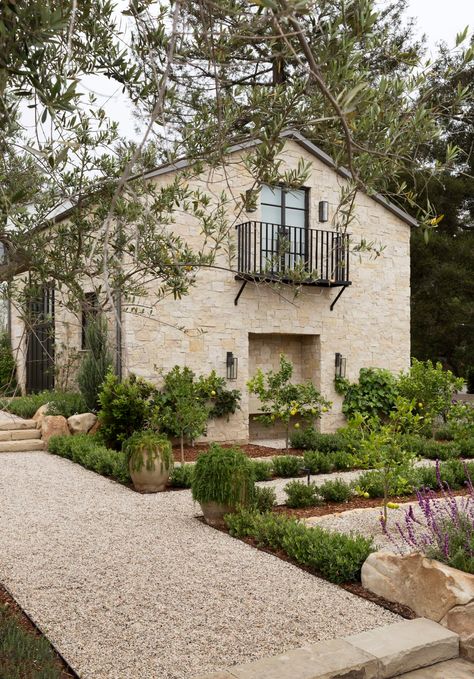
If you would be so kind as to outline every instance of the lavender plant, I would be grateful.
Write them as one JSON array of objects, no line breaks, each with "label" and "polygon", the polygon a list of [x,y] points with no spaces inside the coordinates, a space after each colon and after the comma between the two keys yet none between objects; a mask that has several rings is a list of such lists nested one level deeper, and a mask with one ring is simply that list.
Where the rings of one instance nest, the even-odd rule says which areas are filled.
[{"label": "lavender plant", "polygon": [[442,498],[436,497],[434,490],[423,488],[417,491],[418,504],[420,511],[415,513],[412,505],[405,511],[404,522],[396,522],[394,534],[389,530],[386,520],[381,516],[382,526],[385,534],[400,552],[417,551],[430,558],[436,559],[450,566],[474,575],[474,488],[468,467],[464,464],[468,494],[462,497],[456,497],[448,484],[442,481],[439,462],[436,463],[436,473],[438,485],[443,494]]}]

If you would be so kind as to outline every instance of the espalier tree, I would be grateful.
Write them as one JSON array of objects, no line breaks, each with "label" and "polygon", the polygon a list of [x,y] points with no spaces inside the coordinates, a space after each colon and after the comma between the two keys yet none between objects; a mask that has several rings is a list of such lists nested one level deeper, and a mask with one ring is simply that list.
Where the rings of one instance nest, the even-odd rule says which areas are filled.
[{"label": "espalier tree", "polygon": [[[442,160],[433,164],[420,151],[443,131],[442,120],[459,115],[468,94],[466,86],[445,88],[474,56],[472,48],[462,46],[466,35],[458,35],[458,58],[431,63],[424,60],[422,46],[413,39],[410,24],[400,22],[405,0],[396,0],[380,11],[372,0],[222,0],[194,2],[181,0],[165,5],[152,0],[132,0],[121,15],[110,1],[39,0],[23,3],[4,0],[0,17],[0,142],[3,158],[0,173],[0,236],[9,256],[0,266],[0,280],[10,284],[9,294],[20,304],[41,285],[53,281],[75,311],[81,307],[84,286],[97,292],[104,306],[114,307],[118,294],[133,311],[149,309],[166,295],[186,295],[200,267],[216,266],[216,252],[225,251],[231,269],[234,255],[228,234],[245,200],[255,199],[261,182],[301,186],[311,169],[302,161],[295,171],[285,172],[277,155],[282,148],[280,132],[288,127],[301,131],[351,171],[353,180],[342,189],[334,228],[346,229],[351,221],[357,191],[380,192],[409,204],[427,227],[437,218],[406,180],[422,166],[434,175],[457,159],[457,146],[449,144]],[[244,157],[253,180],[254,196],[235,196],[231,187],[216,197],[192,187],[190,179],[207,166],[226,165],[229,146],[252,135],[262,142]],[[143,124],[143,135],[134,145],[120,140],[117,127],[95,101],[81,93],[81,78],[92,73],[115,81],[132,103]],[[140,173],[151,166],[185,156],[190,166],[161,187],[140,179]],[[192,248],[174,234],[173,225],[183,210],[192,214],[202,231],[202,245]],[[11,283],[17,271],[30,271],[33,290],[17,290]],[[20,112],[30,107],[35,132],[28,135]],[[54,221],[55,213],[70,207],[68,220]],[[18,183],[9,179],[9,167],[17,168]],[[378,248],[377,244],[360,242],[354,248]],[[433,96],[439,87],[444,96]]]}]

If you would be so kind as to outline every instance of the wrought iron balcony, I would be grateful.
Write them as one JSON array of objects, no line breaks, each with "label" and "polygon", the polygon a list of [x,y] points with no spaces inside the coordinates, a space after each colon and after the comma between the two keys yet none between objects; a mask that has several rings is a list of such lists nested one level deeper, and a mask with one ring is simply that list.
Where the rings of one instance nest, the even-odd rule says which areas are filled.
[{"label": "wrought iron balcony", "polygon": [[336,232],[281,225],[264,222],[250,221],[236,226],[237,234],[237,254],[238,278],[242,280],[260,280],[318,286],[333,287],[347,286],[351,284],[349,277],[349,235]]}]

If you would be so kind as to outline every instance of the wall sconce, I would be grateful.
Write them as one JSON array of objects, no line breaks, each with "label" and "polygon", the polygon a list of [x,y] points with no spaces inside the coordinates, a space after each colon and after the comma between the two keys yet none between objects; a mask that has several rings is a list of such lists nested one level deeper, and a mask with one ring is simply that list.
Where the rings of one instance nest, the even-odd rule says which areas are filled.
[{"label": "wall sconce", "polygon": [[325,201],[319,201],[319,222],[327,222],[329,218],[329,205],[328,201],[324,200]]},{"label": "wall sconce", "polygon": [[337,352],[335,355],[335,377],[345,378],[346,374],[346,358],[342,356],[342,354]]},{"label": "wall sconce", "polygon": [[237,380],[238,364],[238,358],[234,357],[233,352],[227,352],[226,359],[226,376],[228,380]]},{"label": "wall sconce", "polygon": [[245,191],[244,202],[244,207],[246,212],[249,213],[255,212],[257,209],[257,204],[258,200],[259,192],[254,189],[248,189]]}]

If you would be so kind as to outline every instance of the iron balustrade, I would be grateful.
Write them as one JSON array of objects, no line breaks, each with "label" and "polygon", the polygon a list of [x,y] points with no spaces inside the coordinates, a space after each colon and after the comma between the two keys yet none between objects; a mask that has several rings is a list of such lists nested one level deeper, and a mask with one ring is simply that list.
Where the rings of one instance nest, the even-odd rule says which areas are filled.
[{"label": "iron balustrade", "polygon": [[296,280],[304,284],[326,286],[350,286],[349,271],[349,235],[337,232],[282,225],[264,222],[250,221],[236,226],[237,234],[237,262],[239,278],[289,282]]}]

